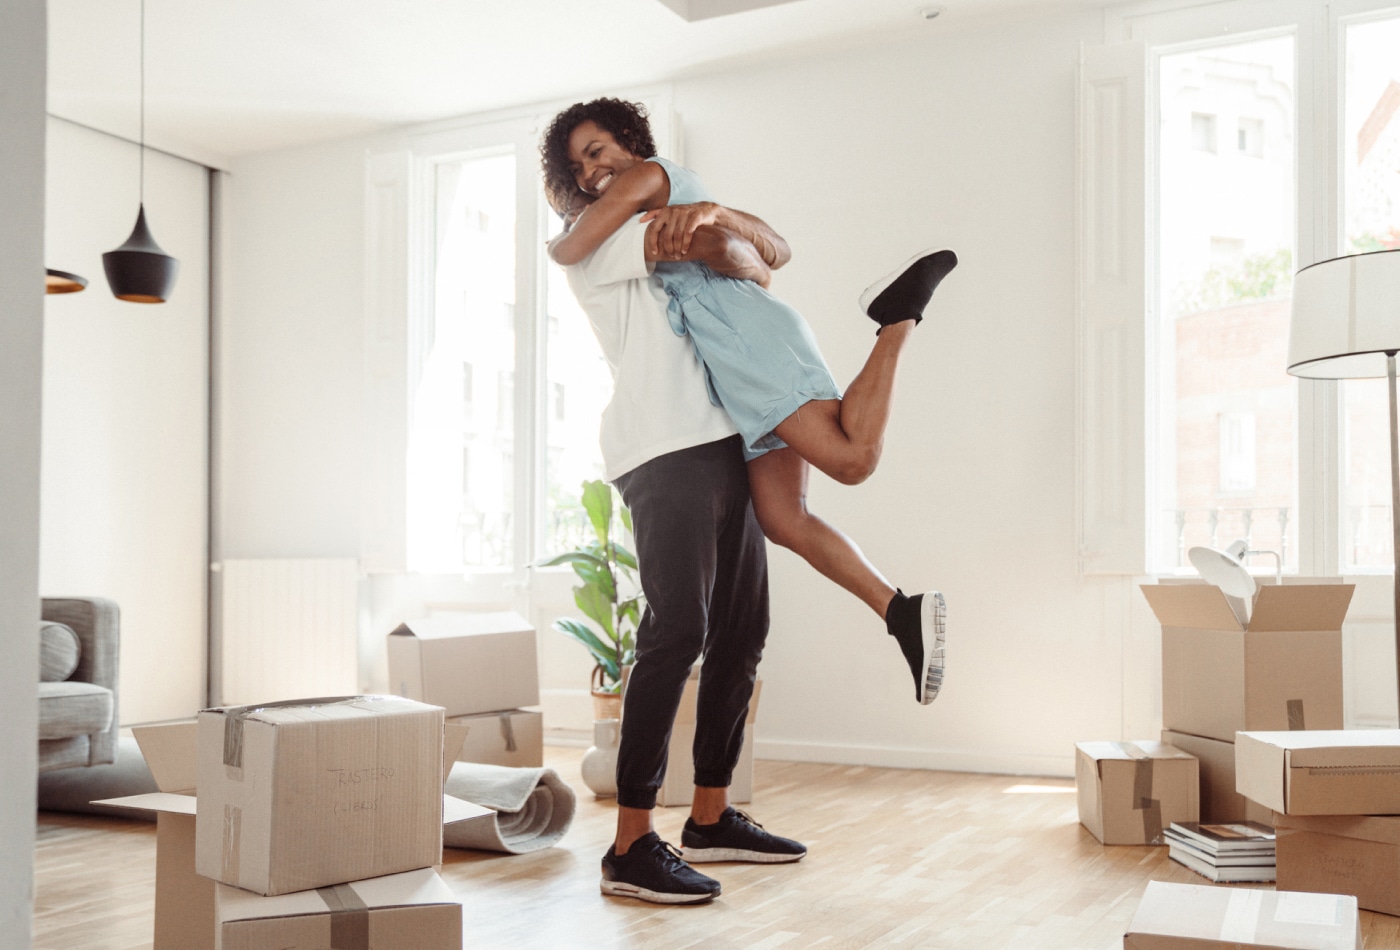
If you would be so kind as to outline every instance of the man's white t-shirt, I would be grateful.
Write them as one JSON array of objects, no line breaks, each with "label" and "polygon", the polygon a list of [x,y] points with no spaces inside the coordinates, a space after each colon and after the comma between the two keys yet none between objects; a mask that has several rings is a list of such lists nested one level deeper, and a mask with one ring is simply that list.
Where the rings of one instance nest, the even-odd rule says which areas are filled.
[{"label": "man's white t-shirt", "polygon": [[644,254],[645,227],[637,216],[606,239],[595,252],[577,264],[565,268],[570,287],[589,320],[613,376],[614,395],[602,414],[600,437],[606,479],[610,481],[661,455],[725,438],[738,432],[726,413],[710,402],[704,376],[690,337],[675,335],[667,318],[668,299]]}]

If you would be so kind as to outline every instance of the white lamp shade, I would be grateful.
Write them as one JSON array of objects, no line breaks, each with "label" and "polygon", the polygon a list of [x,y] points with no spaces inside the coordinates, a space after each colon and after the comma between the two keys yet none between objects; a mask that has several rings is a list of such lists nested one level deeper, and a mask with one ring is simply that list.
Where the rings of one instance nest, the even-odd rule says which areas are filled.
[{"label": "white lamp shade", "polygon": [[1387,376],[1386,353],[1400,351],[1400,249],[1334,258],[1300,269],[1294,282],[1287,372],[1294,376],[1318,379],[1349,379]]}]

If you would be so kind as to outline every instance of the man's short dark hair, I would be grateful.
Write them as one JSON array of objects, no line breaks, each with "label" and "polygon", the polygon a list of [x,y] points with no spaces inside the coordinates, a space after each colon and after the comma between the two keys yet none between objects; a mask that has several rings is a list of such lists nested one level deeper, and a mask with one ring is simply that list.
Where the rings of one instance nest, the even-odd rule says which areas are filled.
[{"label": "man's short dark hair", "polygon": [[567,211],[569,195],[579,188],[569,167],[568,138],[578,125],[591,120],[614,137],[620,146],[643,159],[655,157],[656,150],[645,107],[640,104],[607,97],[573,105],[556,115],[545,132],[541,142],[541,165],[546,196],[553,209],[561,215]]}]

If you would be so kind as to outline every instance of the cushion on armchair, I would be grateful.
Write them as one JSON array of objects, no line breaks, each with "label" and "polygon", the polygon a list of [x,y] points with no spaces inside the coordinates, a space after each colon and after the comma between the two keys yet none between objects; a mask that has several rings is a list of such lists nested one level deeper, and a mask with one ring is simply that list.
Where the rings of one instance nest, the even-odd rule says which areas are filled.
[{"label": "cushion on armchair", "polygon": [[104,687],[79,681],[39,683],[39,736],[40,740],[61,739],[105,732],[111,727],[115,703],[112,691]]},{"label": "cushion on armchair", "polygon": [[81,655],[81,644],[77,633],[66,624],[44,621],[39,624],[40,650],[40,682],[60,682],[68,679],[77,669]]}]

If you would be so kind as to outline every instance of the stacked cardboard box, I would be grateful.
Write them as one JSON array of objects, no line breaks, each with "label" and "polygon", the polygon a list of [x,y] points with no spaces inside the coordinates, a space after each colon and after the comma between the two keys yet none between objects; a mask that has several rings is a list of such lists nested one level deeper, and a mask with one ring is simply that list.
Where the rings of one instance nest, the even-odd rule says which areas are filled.
[{"label": "stacked cardboard box", "polygon": [[1355,586],[1350,584],[1303,582],[1260,586],[1246,624],[1241,622],[1223,592],[1216,586],[1199,583],[1143,585],[1142,590],[1162,627],[1162,740],[1197,757],[1201,766],[1201,821],[1214,823],[1252,821],[1269,824],[1273,815],[1236,792],[1234,734],[1247,730],[1322,730],[1343,728],[1342,646],[1341,628]]},{"label": "stacked cardboard box", "polygon": [[461,908],[432,868],[440,862],[443,822],[489,820],[489,810],[442,797],[442,771],[463,736],[459,728],[444,733],[441,710],[392,697],[348,697],[204,711],[197,721],[133,730],[162,792],[105,802],[157,812],[157,883],[154,950],[199,950],[261,946],[358,946],[373,950],[460,948]]},{"label": "stacked cardboard box", "polygon": [[1353,730],[1298,733],[1280,732],[1241,732],[1236,743],[1239,792],[1273,810],[1277,841],[1277,888],[1282,891],[1324,891],[1355,896],[1362,908],[1400,916],[1400,730]]},{"label": "stacked cardboard box", "polygon": [[543,720],[539,710],[522,709],[540,704],[535,630],[520,614],[509,612],[446,612],[402,623],[386,638],[391,688],[400,696],[444,708],[449,721],[463,725],[469,730],[458,760],[514,767],[538,767],[543,765]]}]

